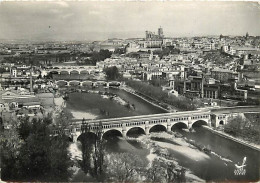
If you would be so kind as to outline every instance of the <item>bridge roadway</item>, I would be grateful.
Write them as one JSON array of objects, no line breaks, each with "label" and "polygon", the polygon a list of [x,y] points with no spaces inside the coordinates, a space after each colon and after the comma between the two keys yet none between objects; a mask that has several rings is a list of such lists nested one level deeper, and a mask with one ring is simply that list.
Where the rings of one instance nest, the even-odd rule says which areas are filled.
[{"label": "bridge roadway", "polygon": [[[136,116],[117,118],[91,120],[85,121],[83,124],[82,119],[80,119],[72,122],[69,127],[64,132],[74,140],[72,141],[76,141],[82,132],[82,127],[87,124],[88,124],[90,128],[90,132],[94,132],[102,126],[102,130],[103,134],[109,131],[116,131],[121,133],[121,135],[125,137],[129,131],[134,128],[138,128],[142,130],[144,134],[148,134],[157,126],[161,126],[167,131],[171,131],[173,126],[178,124],[185,128],[191,129],[194,124],[199,123],[205,125],[217,127],[220,125],[225,125],[228,121],[228,117],[236,115],[240,115],[244,112],[259,112],[260,108],[253,106],[242,106],[240,107],[212,108],[196,110],[197,111],[189,111],[170,113],[157,114]],[[54,130],[54,134],[59,134],[60,132],[58,129]]]}]

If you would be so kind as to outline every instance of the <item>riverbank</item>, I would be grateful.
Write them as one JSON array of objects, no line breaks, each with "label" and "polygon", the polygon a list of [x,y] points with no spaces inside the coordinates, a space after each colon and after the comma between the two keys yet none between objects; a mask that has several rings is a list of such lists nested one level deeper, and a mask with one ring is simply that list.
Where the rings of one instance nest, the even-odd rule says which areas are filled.
[{"label": "riverbank", "polygon": [[157,107],[167,112],[171,112],[171,111],[159,105],[154,103],[154,102],[143,97],[137,94],[135,90],[129,87],[125,86],[120,86],[119,89],[121,89],[131,94],[136,96],[141,99],[147,102],[152,105]]},{"label": "riverbank", "polygon": [[162,163],[167,165],[169,163],[173,163],[175,167],[176,170],[179,170],[183,168],[187,171],[185,173],[186,181],[189,182],[204,182],[206,181],[202,179],[197,176],[190,170],[186,167],[180,166],[176,159],[174,155],[174,153],[179,153],[183,154],[183,156],[191,160],[196,162],[200,161],[204,161],[209,158],[209,156],[195,148],[191,148],[190,144],[186,142],[183,138],[176,138],[174,134],[170,134],[166,132],[161,132],[159,133],[153,133],[148,136],[144,135],[139,137],[134,140],[136,140],[140,143],[143,144],[143,147],[150,150],[150,153],[145,157],[148,159],[149,163],[148,167],[152,165],[153,161],[158,160]]},{"label": "riverbank", "polygon": [[255,144],[251,143],[248,142],[239,138],[235,137],[232,136],[222,131],[215,130],[210,127],[206,126],[201,126],[204,128],[212,132],[213,133],[223,137],[231,140],[246,146],[251,148],[260,152],[260,145]]}]

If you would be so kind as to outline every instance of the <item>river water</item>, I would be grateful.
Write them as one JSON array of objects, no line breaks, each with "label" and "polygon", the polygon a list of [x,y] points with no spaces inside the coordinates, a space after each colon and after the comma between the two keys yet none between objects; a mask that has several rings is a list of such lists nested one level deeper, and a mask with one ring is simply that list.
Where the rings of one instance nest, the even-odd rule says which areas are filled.
[{"label": "river water", "polygon": [[[174,145],[175,142],[165,138],[150,138],[149,140],[158,144],[163,147],[167,147],[172,156],[175,158],[179,165],[189,169],[194,174],[200,178],[207,181],[255,181],[259,180],[260,174],[260,153],[257,151],[233,141],[230,140],[217,135],[201,127],[197,127],[193,133],[187,132],[182,130],[178,130],[183,136],[194,141],[198,144],[208,147],[212,152],[208,155],[203,152],[199,152],[191,148]],[[83,117],[87,119],[119,117],[139,115],[162,113],[165,111],[125,91],[117,89],[98,89],[101,90],[105,90],[111,93],[117,94],[118,96],[131,104],[134,104],[135,109],[130,109],[117,103],[116,101],[101,97],[99,94],[89,93],[71,93],[67,102],[67,108],[72,111],[74,116],[79,119]],[[114,138],[113,141],[108,141],[106,145],[108,151],[113,152],[128,152],[137,154],[145,158],[149,154],[149,150],[142,147],[139,142],[132,139],[131,140],[127,140],[120,138]],[[245,175],[235,175],[234,173],[236,164],[240,165],[244,157],[247,157],[246,165],[244,168],[246,171]]]}]

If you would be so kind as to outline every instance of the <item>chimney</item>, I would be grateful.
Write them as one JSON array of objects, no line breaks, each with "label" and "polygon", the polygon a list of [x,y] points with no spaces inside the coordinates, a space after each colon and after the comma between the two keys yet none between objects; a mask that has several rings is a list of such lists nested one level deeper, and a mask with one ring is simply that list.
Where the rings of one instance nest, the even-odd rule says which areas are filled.
[{"label": "chimney", "polygon": [[186,94],[186,71],[184,71],[184,83],[183,94]]},{"label": "chimney", "polygon": [[202,72],[202,76],[201,87],[201,98],[204,98],[204,74]]},{"label": "chimney", "polygon": [[30,72],[30,92],[32,95],[33,91],[32,80],[32,67],[31,65]]}]

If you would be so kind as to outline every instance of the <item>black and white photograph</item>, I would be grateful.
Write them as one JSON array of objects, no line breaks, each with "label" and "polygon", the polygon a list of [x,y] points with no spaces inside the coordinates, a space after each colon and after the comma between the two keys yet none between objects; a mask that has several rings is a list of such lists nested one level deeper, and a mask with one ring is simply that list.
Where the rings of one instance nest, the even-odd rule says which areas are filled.
[{"label": "black and white photograph", "polygon": [[51,0],[47,1],[10,1],[0,0],[0,166],[0,182],[107,182],[130,183],[140,182],[153,183],[196,183],[201,182],[234,183],[260,182],[260,1],[202,1],[132,0],[128,1],[110,0],[76,1]]}]

